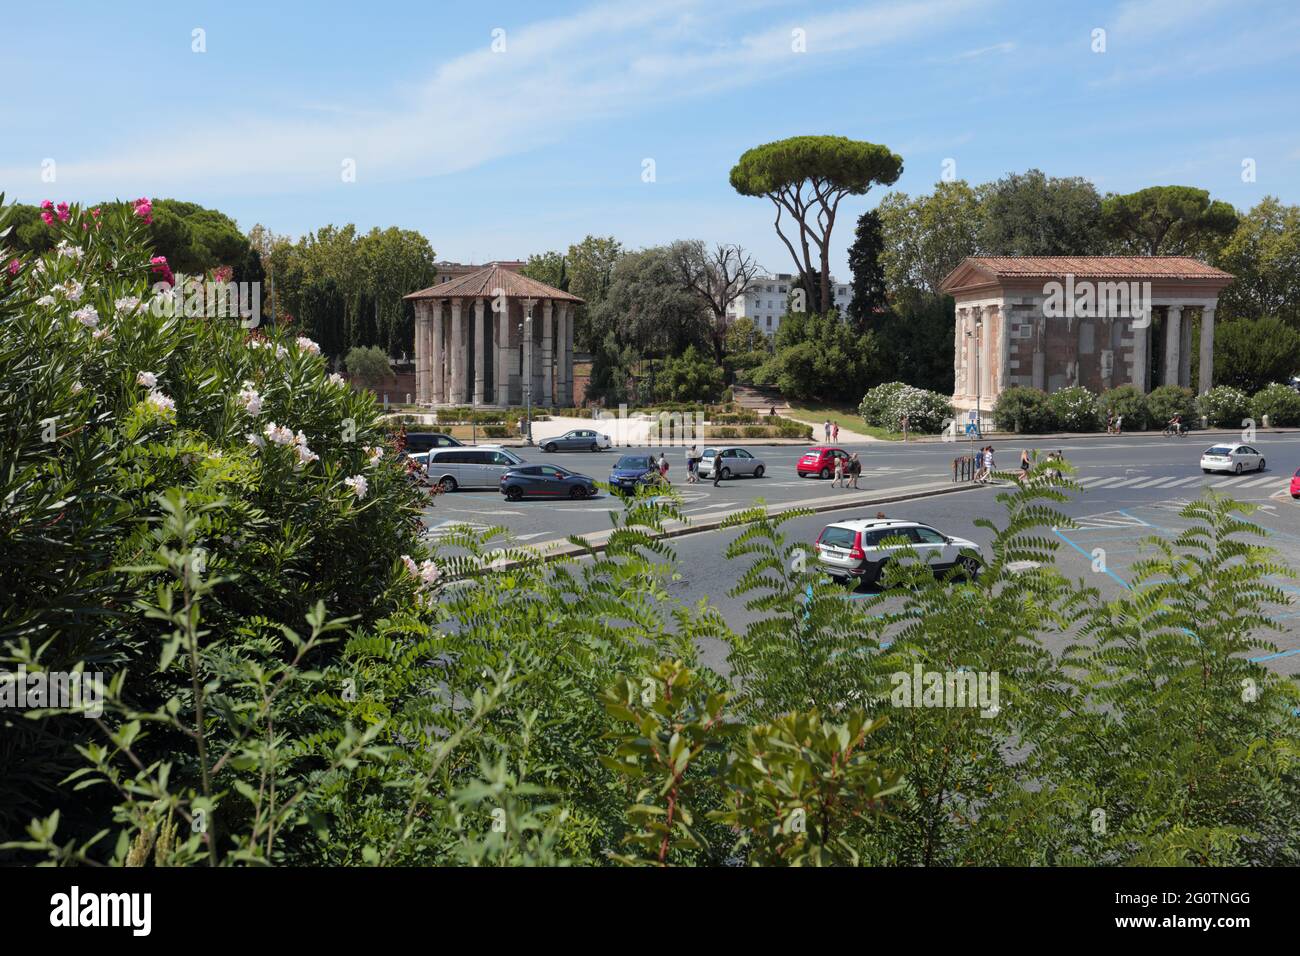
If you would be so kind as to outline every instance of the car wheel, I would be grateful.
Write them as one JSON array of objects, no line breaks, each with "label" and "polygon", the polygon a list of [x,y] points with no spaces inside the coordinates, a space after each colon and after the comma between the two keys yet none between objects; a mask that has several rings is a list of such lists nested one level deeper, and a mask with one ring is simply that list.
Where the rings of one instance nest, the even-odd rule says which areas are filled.
[{"label": "car wheel", "polygon": [[1203,473],[1206,474],[1210,474],[1210,469],[1206,468],[1202,468]]},{"label": "car wheel", "polygon": [[1239,476],[1242,472],[1242,466],[1239,461],[1235,466],[1234,473]]},{"label": "car wheel", "polygon": [[1257,471],[1262,473],[1265,469],[1265,461],[1262,457],[1258,464]]},{"label": "car wheel", "polygon": [[439,484],[443,492],[446,493],[454,492],[457,488],[457,483],[455,479],[449,476],[445,476],[440,480]]},{"label": "car wheel", "polygon": [[512,485],[506,488],[506,498],[510,501],[517,501],[521,499],[522,495],[521,489],[517,486]]},{"label": "car wheel", "polygon": [[556,451],[556,447],[554,443],[549,443],[543,446],[542,450],[547,453],[553,453]]},{"label": "car wheel", "polygon": [[762,478],[765,472],[765,469],[763,465],[760,465],[755,468],[754,473],[754,478]]},{"label": "car wheel", "polygon": [[720,472],[720,480],[727,480],[731,477],[731,473],[729,468],[723,468]]},{"label": "car wheel", "polygon": [[825,467],[820,470],[819,477],[824,480],[830,477],[830,469]]},{"label": "car wheel", "polygon": [[958,563],[965,577],[970,581],[976,580],[980,571],[980,562],[975,558],[968,556],[963,556]]},{"label": "car wheel", "polygon": [[598,443],[593,442],[590,447],[590,451],[595,452],[600,451],[600,447]]},{"label": "car wheel", "polygon": [[587,490],[582,486],[574,486],[570,491],[569,495],[572,500],[581,500],[587,497]]}]

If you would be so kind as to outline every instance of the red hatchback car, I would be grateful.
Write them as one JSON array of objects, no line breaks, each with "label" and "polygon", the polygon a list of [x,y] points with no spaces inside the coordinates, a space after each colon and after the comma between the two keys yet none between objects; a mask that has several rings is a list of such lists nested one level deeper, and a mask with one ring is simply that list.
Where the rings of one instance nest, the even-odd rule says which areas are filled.
[{"label": "red hatchback car", "polygon": [[1300,499],[1300,469],[1298,469],[1290,480],[1290,493],[1293,499]]},{"label": "red hatchback car", "polygon": [[811,447],[799,460],[796,466],[797,474],[801,477],[815,475],[823,479],[829,478],[834,474],[835,458],[844,459],[846,466],[850,457],[849,453],[838,447],[821,445]]}]

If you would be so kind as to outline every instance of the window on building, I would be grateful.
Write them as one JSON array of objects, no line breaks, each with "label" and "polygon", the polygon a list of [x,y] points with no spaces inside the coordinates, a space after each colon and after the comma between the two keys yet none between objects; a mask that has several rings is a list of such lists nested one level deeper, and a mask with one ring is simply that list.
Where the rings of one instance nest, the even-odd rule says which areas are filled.
[{"label": "window on building", "polygon": [[766,319],[766,324],[767,328],[772,328],[772,317],[768,316]]}]

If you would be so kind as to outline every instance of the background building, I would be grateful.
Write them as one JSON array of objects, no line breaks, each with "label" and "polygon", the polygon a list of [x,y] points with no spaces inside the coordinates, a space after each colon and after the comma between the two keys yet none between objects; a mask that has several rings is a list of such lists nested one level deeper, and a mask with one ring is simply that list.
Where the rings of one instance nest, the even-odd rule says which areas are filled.
[{"label": "background building", "polygon": [[[755,278],[748,283],[744,294],[738,297],[728,308],[729,319],[746,318],[753,320],[758,329],[770,336],[774,335],[787,311],[787,306],[791,289],[795,287],[796,277],[791,274],[777,274]],[[852,291],[850,285],[837,283],[832,275],[831,284],[835,305],[842,316],[846,314]]]}]

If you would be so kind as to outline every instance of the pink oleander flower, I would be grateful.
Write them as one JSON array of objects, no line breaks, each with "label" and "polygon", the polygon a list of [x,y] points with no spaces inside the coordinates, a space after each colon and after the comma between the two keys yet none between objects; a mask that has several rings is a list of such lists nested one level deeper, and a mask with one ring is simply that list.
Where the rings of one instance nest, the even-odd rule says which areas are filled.
[{"label": "pink oleander flower", "polygon": [[151,265],[151,271],[162,275],[164,281],[169,285],[175,285],[175,278],[165,256],[155,256],[150,259]]},{"label": "pink oleander flower", "polygon": [[215,282],[224,283],[231,281],[233,276],[233,267],[229,266],[219,266],[212,270],[212,277]]},{"label": "pink oleander flower", "polygon": [[8,271],[11,276],[17,276],[21,268],[21,264],[19,258],[13,258],[9,263],[7,267]]},{"label": "pink oleander flower", "polygon": [[54,221],[53,215],[47,211],[43,211],[40,215],[44,223],[48,226],[53,225]]},{"label": "pink oleander flower", "polygon": [[65,202],[57,204],[56,211],[59,220],[66,222],[70,216],[70,208],[68,203]]},{"label": "pink oleander flower", "polygon": [[99,219],[101,212],[100,208],[97,207],[93,209],[92,208],[91,212],[92,218]]},{"label": "pink oleander flower", "polygon": [[134,204],[134,215],[143,219],[146,224],[152,224],[152,201],[148,198],[138,198]]}]

